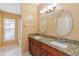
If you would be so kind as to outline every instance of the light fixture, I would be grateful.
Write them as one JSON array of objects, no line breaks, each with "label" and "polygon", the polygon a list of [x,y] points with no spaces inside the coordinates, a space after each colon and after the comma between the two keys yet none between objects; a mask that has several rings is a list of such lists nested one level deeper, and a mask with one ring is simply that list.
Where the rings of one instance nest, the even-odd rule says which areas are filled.
[{"label": "light fixture", "polygon": [[43,10],[40,11],[40,13],[45,14],[47,14],[51,12],[55,11],[56,8],[58,4],[56,3],[51,4],[53,5],[48,6],[48,7],[43,9]]},{"label": "light fixture", "polygon": [[53,5],[52,5],[55,12],[56,6],[57,8],[58,3],[53,3]]}]

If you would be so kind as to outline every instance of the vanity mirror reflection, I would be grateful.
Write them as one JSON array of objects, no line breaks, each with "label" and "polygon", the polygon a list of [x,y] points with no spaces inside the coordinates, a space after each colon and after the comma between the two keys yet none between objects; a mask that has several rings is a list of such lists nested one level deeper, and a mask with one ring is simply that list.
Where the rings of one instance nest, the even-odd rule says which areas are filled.
[{"label": "vanity mirror reflection", "polygon": [[71,32],[72,26],[72,15],[71,17],[70,13],[66,12],[63,10],[61,10],[57,17],[56,22],[55,26],[56,24],[56,30],[57,34],[61,37],[63,37],[67,35]]}]

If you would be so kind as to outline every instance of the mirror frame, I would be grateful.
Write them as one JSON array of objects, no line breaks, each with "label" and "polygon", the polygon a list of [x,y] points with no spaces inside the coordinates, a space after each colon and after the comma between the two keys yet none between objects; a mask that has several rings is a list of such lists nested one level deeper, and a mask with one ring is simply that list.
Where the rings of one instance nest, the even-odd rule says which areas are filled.
[{"label": "mirror frame", "polygon": [[[73,24],[73,19],[71,14],[68,12],[63,11],[65,10],[61,10],[57,16],[56,20],[55,21],[55,25],[56,33],[61,37],[63,37],[69,34],[72,30],[73,25],[72,22]],[[70,18],[69,22],[70,21],[70,23],[69,23],[70,25],[68,27],[67,31],[68,30],[66,34],[66,32],[62,35],[59,33],[57,28],[58,28],[57,22],[58,24],[58,18],[62,16],[60,15],[68,15],[65,17],[70,16],[67,18]]]}]

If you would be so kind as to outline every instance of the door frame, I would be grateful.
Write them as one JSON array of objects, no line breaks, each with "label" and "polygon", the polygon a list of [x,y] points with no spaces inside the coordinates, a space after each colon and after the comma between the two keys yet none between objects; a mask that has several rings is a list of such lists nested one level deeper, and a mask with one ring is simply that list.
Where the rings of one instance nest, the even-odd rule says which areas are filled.
[{"label": "door frame", "polygon": [[[2,36],[1,37],[2,46],[14,44],[18,44],[19,43],[18,38],[18,16],[17,15],[5,12],[2,12],[1,17],[1,24],[2,28],[0,29],[2,30],[1,33]],[[3,31],[4,27],[4,18],[9,18],[16,19],[16,28],[15,32],[16,30],[15,34],[16,40],[9,41],[5,41],[4,43],[4,29]]]},{"label": "door frame", "polygon": [[2,38],[1,31],[2,33],[1,28],[2,28],[1,23],[1,10],[0,12],[0,48],[2,45],[2,40],[1,40]]}]

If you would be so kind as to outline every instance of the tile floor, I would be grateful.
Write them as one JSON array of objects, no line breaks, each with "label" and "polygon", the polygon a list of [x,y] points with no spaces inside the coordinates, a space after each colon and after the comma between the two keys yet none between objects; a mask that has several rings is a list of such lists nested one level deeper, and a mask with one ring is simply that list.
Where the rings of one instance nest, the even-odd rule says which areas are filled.
[{"label": "tile floor", "polygon": [[17,45],[8,45],[10,46],[1,47],[0,50],[0,56],[31,56],[29,53],[29,52],[22,54],[21,52],[21,48]]},{"label": "tile floor", "polygon": [[28,51],[27,53],[23,53],[22,56],[31,56],[31,55]]}]

